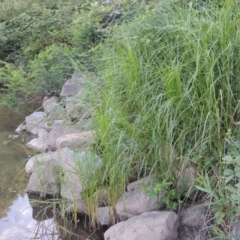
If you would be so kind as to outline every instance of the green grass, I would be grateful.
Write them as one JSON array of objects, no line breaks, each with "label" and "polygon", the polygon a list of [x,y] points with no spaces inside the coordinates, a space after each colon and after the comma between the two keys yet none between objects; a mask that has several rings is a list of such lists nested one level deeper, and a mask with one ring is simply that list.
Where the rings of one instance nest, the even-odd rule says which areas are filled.
[{"label": "green grass", "polygon": [[[195,7],[188,4],[178,5],[164,2],[148,9],[148,13],[118,27],[98,50],[99,61],[97,61],[99,77],[94,86],[93,103],[96,113],[96,123],[99,139],[98,150],[101,154],[105,164],[103,178],[107,185],[115,191],[119,191],[119,185],[124,186],[120,189],[124,191],[125,184],[129,181],[130,173],[135,171],[137,177],[154,173],[159,182],[165,179],[173,183],[171,188],[177,188],[178,177],[175,170],[182,172],[187,166],[192,165],[198,169],[199,178],[203,177],[202,173],[206,171],[207,175],[213,176],[213,170],[217,169],[220,179],[222,172],[221,158],[225,153],[226,140],[231,132],[233,138],[237,138],[238,134],[236,124],[239,120],[239,98],[240,94],[239,75],[240,40],[239,23],[239,5],[232,1],[226,1],[217,8],[216,4],[206,3],[203,8]],[[165,143],[168,147],[168,157],[162,155],[161,148]],[[173,149],[177,149],[178,157],[174,162],[170,156]],[[218,190],[223,191],[224,185],[219,184]],[[234,203],[232,207],[237,208]]]}]

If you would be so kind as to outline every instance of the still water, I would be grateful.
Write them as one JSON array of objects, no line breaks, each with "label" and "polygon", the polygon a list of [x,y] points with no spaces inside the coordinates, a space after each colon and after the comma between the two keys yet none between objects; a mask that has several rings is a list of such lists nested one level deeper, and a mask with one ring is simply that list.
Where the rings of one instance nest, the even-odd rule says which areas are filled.
[{"label": "still water", "polygon": [[[48,208],[49,211],[45,211],[46,203],[43,209],[43,204],[37,204],[28,199],[33,198],[32,196],[29,197],[25,192],[29,177],[25,170],[25,166],[29,153],[25,146],[25,139],[21,137],[16,138],[16,135],[14,131],[19,124],[24,120],[24,116],[14,113],[9,110],[4,108],[0,108],[0,240],[24,240],[28,239],[55,240],[59,239],[70,240],[83,240],[90,239],[98,240],[102,239],[102,234],[86,229],[84,220],[79,222],[77,226],[70,221],[63,220],[61,217],[53,217],[52,209]],[[66,231],[63,233],[62,229],[68,230]]]}]

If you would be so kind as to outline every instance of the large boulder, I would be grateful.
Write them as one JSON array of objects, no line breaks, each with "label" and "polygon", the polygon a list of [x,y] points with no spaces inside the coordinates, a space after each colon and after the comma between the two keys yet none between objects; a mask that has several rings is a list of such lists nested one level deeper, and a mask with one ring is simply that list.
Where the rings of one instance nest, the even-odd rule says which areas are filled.
[{"label": "large boulder", "polygon": [[38,136],[40,137],[36,138],[35,138],[26,143],[26,146],[29,148],[33,149],[38,152],[44,152],[48,149],[48,145],[47,140],[48,132],[44,129],[40,128],[42,129],[39,129]]},{"label": "large boulder", "polygon": [[40,165],[44,165],[48,163],[48,162],[52,162],[52,160],[55,160],[55,165],[60,168],[64,171],[73,171],[73,170],[75,167],[75,157],[77,160],[78,153],[76,153],[70,149],[68,148],[64,148],[60,150],[54,152],[50,151],[49,152],[36,155],[30,158],[29,159],[27,163],[25,168],[26,172],[31,173],[35,171],[36,164]]},{"label": "large boulder", "polygon": [[50,164],[50,161],[48,164],[44,165],[36,165],[35,171],[31,174],[28,185],[26,191],[27,192],[34,193],[38,193],[42,196],[51,195],[59,195],[60,193],[60,183],[59,172],[55,165],[56,164]]},{"label": "large boulder", "polygon": [[95,173],[97,169],[101,166],[102,160],[98,156],[94,154],[89,151],[78,152],[74,157],[75,167],[71,170],[70,171],[63,168],[64,178],[63,176],[63,181],[61,187],[61,193],[62,197],[70,200],[81,199],[81,196],[82,190],[88,188],[88,183]]},{"label": "large boulder", "polygon": [[71,172],[65,172],[63,177],[61,180],[61,194],[62,198],[70,200],[74,200],[81,199],[81,195],[83,188],[80,177],[78,174]]},{"label": "large boulder", "polygon": [[50,152],[39,154],[38,154],[28,159],[28,161],[25,167],[26,172],[30,174],[34,172],[35,170],[36,165],[34,164],[39,164],[39,165],[43,164],[47,164],[49,162],[53,160],[56,160],[57,162],[58,156],[58,152],[54,152],[48,151]]},{"label": "large boulder", "polygon": [[35,138],[33,139],[26,144],[27,147],[32,149],[36,151],[37,152],[44,152],[48,149],[48,145],[47,140],[46,140],[42,138]]},{"label": "large boulder", "polygon": [[137,216],[133,217],[127,221],[121,222],[111,227],[105,232],[104,237],[105,240],[147,240],[176,240],[178,235],[177,231],[179,224],[178,216],[173,212],[164,211],[162,212],[158,212],[147,212]]},{"label": "large boulder", "polygon": [[57,138],[61,137],[68,134],[77,133],[81,132],[81,129],[73,125],[66,125],[61,121],[55,121],[49,133],[48,138],[48,144],[50,148],[50,149],[55,150],[57,149],[56,142]]},{"label": "large boulder", "polygon": [[45,112],[38,111],[40,112],[35,112],[25,118],[27,131],[32,134],[37,135],[38,135],[39,129],[42,129],[40,128],[46,129],[47,123],[46,125],[47,115]]},{"label": "large boulder", "polygon": [[94,131],[87,131],[85,132],[75,133],[64,135],[56,139],[56,145],[57,149],[68,147],[72,149],[78,149],[78,150],[87,148],[93,144],[96,136]]},{"label": "large boulder", "polygon": [[146,183],[146,179],[145,182],[142,180],[137,180],[135,184],[131,183],[132,187],[128,185],[128,189],[130,189],[130,191],[125,192],[119,199],[116,205],[116,210],[119,217],[121,221],[143,213],[146,212],[162,209],[164,207],[164,203],[161,201],[162,197],[162,195],[160,192],[157,196],[153,197],[149,192],[145,192],[142,190],[143,182]]}]

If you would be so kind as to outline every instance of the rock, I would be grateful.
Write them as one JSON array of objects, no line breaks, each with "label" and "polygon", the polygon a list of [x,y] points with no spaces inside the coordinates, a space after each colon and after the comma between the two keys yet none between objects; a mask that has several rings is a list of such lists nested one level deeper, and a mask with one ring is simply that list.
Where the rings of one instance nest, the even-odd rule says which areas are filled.
[{"label": "rock", "polygon": [[114,214],[113,208],[111,207],[101,207],[99,208],[98,209],[97,220],[100,224],[102,226],[106,225],[110,226],[116,223],[117,221],[116,216]]},{"label": "rock", "polygon": [[33,149],[38,152],[45,152],[48,148],[48,144],[46,139],[40,138],[36,138],[34,139],[33,139],[26,144],[27,147]]},{"label": "rock", "polygon": [[58,97],[54,96],[51,97],[45,96],[43,100],[42,106],[44,111],[44,112],[49,113],[52,109],[54,105],[54,104],[58,102]]},{"label": "rock", "polygon": [[39,129],[38,134],[39,138],[35,138],[26,143],[26,146],[29,148],[33,149],[38,152],[44,152],[48,149],[48,145],[47,140],[48,132],[44,129],[40,128],[42,129]]},{"label": "rock", "polygon": [[132,191],[136,189],[141,189],[142,187],[151,185],[153,181],[152,177],[150,177],[141,179],[138,180],[128,184],[127,187],[127,191]]},{"label": "rock", "polygon": [[87,213],[87,209],[86,205],[82,199],[78,199],[78,200],[68,206],[65,210],[67,212],[72,213],[70,212],[81,214],[85,214]]},{"label": "rock", "polygon": [[25,118],[26,122],[27,131],[32,134],[37,135],[39,131],[39,129],[43,128],[46,129],[46,124],[47,114],[44,112],[35,112]]},{"label": "rock", "polygon": [[61,196],[66,199],[71,200],[81,199],[81,195],[83,188],[81,182],[80,177],[78,174],[71,172],[65,172],[63,178],[61,182]]},{"label": "rock", "polygon": [[55,120],[62,120],[66,119],[66,112],[64,108],[62,106],[57,103],[53,103],[52,106],[52,108],[48,115],[47,119],[48,125],[52,125],[53,124]]},{"label": "rock", "polygon": [[98,201],[98,207],[104,207],[108,205],[108,194],[106,190],[104,189],[99,189],[93,194],[92,198],[96,200],[97,203]]},{"label": "rock", "polygon": [[159,212],[153,211],[155,212],[146,212],[140,215],[133,217],[126,221],[117,224],[111,227],[105,232],[104,237],[105,240],[147,240],[176,240],[178,235],[177,230],[179,225],[178,216],[173,212],[166,212],[168,211]]},{"label": "rock", "polygon": [[145,193],[140,190],[142,189],[136,188],[138,189],[124,193],[119,199],[116,205],[116,210],[119,217],[121,221],[125,220],[132,217],[136,215],[142,214],[142,213],[160,209],[164,207],[164,203],[160,201],[162,197],[160,193],[157,197],[151,197],[149,193]]},{"label": "rock", "polygon": [[178,240],[205,240],[214,239],[214,237],[212,233],[211,232],[211,228],[209,227],[191,227],[184,225],[180,225],[180,226],[178,229]]},{"label": "rock", "polygon": [[83,149],[88,147],[92,145],[94,142],[96,136],[94,131],[88,131],[86,132],[76,133],[64,135],[56,139],[56,145],[57,149],[68,147],[72,149]]},{"label": "rock", "polygon": [[57,124],[55,121],[55,124],[53,124],[52,128],[49,133],[48,138],[48,144],[50,148],[50,149],[55,150],[57,149],[56,142],[57,138],[68,134],[77,133],[81,132],[82,131],[75,126],[71,125],[63,125],[57,122]]},{"label": "rock", "polygon": [[75,169],[79,176],[81,176],[82,181],[86,181],[85,182],[84,184],[87,186],[88,181],[93,177],[93,175],[97,169],[101,166],[102,162],[101,158],[95,154],[90,151],[81,151],[83,152],[78,152],[74,157],[74,159],[76,167]]},{"label": "rock", "polygon": [[58,152],[53,152],[49,151],[49,152],[36,155],[30,158],[29,159],[25,167],[26,172],[28,172],[29,174],[34,173],[36,164],[40,165],[42,164],[46,165],[48,162],[52,162],[54,160],[56,163],[57,166],[57,161],[59,154],[58,156]]},{"label": "rock", "polygon": [[88,101],[86,100],[86,96],[84,96],[83,91],[81,89],[75,97],[67,97],[66,100],[66,108],[67,116],[71,119],[87,119],[91,117],[92,115]]},{"label": "rock", "polygon": [[192,206],[181,210],[179,215],[180,217],[180,224],[192,227],[202,227],[207,221],[207,216],[203,205],[194,205]]},{"label": "rock", "polygon": [[48,132],[44,129],[40,128],[42,129],[39,129],[38,133],[38,137],[43,139],[46,140],[47,140],[48,134]]},{"label": "rock", "polygon": [[178,182],[177,184],[179,188],[185,192],[187,192],[194,184],[196,179],[197,173],[197,172],[194,167],[190,166],[185,169],[181,178],[181,173],[179,177],[179,172],[176,172],[176,174],[179,178]]},{"label": "rock", "polygon": [[25,168],[26,172],[31,173],[35,171],[35,166],[36,164],[41,165],[47,164],[49,162],[55,161],[55,165],[66,171],[74,171],[72,170],[76,167],[75,165],[75,161],[74,159],[78,154],[68,148],[65,148],[54,152],[50,151],[49,152],[36,155],[30,158],[27,163]]},{"label": "rock", "polygon": [[35,171],[35,166],[36,164],[40,165],[44,165],[51,161],[51,163],[54,159],[54,164],[64,172],[62,173],[69,172],[73,172],[77,173],[82,174],[83,177],[91,178],[91,176],[101,164],[102,162],[101,158],[94,154],[89,151],[87,153],[86,151],[80,152],[75,152],[72,150],[68,148],[64,148],[54,152],[50,151],[49,152],[36,155],[30,158],[29,159],[27,163],[25,168],[28,173],[31,173]]},{"label": "rock", "polygon": [[36,171],[31,174],[28,185],[26,191],[26,192],[37,193],[38,193],[42,196],[51,195],[59,195],[60,193],[59,176],[59,172],[58,172],[56,167],[55,166],[48,163],[49,164],[43,165],[39,165],[36,167]]},{"label": "rock", "polygon": [[238,224],[237,222],[233,227],[232,231],[230,235],[230,238],[231,240],[240,239],[240,224],[238,220]]},{"label": "rock", "polygon": [[60,95],[60,97],[67,96],[69,96],[76,95],[80,90],[85,81],[83,75],[78,73],[74,73],[76,74],[73,74],[72,78],[67,80],[66,82],[62,88]]},{"label": "rock", "polygon": [[22,124],[19,125],[15,131],[16,133],[21,134],[25,133],[27,130],[27,126],[22,123]]}]

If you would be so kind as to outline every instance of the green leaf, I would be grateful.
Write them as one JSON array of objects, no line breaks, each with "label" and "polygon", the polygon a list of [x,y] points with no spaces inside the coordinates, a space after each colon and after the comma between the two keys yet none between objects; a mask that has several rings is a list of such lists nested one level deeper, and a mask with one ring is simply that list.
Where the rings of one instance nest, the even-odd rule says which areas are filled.
[{"label": "green leaf", "polygon": [[238,164],[240,167],[240,156],[237,156],[234,160],[234,162]]},{"label": "green leaf", "polygon": [[222,160],[228,163],[232,163],[233,159],[232,156],[228,155],[227,155],[223,157]]},{"label": "green leaf", "polygon": [[240,172],[235,172],[235,176],[239,178],[240,178]]},{"label": "green leaf", "polygon": [[216,219],[216,223],[219,224],[220,224],[225,216],[225,213],[221,212],[217,212],[215,215]]},{"label": "green leaf", "polygon": [[229,176],[225,178],[225,182],[226,184],[233,179],[234,176]]},{"label": "green leaf", "polygon": [[231,194],[231,196],[232,200],[237,201],[239,201],[240,199],[240,195],[235,194]]},{"label": "green leaf", "polygon": [[211,189],[206,189],[202,187],[198,186],[196,186],[196,188],[203,192],[205,192],[212,195],[212,193],[213,193]]},{"label": "green leaf", "polygon": [[225,169],[223,174],[226,176],[234,176],[234,171],[231,169]]},{"label": "green leaf", "polygon": [[240,183],[238,183],[234,185],[236,186],[234,187],[238,187],[236,188],[240,189]]},{"label": "green leaf", "polygon": [[228,190],[233,193],[237,193],[238,192],[236,188],[231,185],[226,185],[228,186],[224,187],[224,189]]}]

